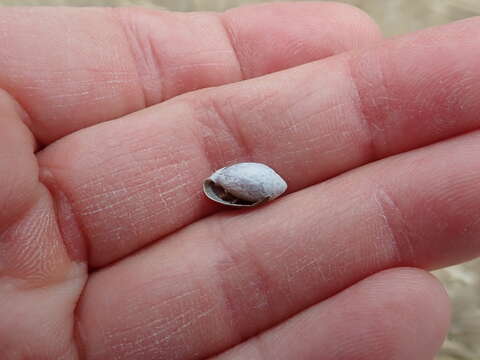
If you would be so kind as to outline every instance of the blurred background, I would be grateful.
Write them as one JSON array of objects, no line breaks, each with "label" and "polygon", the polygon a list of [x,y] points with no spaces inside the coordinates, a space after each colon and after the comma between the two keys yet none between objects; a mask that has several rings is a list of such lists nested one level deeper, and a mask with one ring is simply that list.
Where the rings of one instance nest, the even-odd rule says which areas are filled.
[{"label": "blurred background", "polygon": [[[456,20],[480,14],[480,0],[349,0],[341,0],[337,2],[349,3],[365,10],[381,25],[386,35],[390,36],[409,32],[430,26],[447,23]],[[18,0],[0,0],[0,4],[9,5],[59,5],[82,6],[126,6],[130,5],[141,6],[158,6],[177,11],[221,11],[232,7],[263,2],[275,2],[266,0],[145,0]]]},{"label": "blurred background", "polygon": [[[453,320],[450,333],[437,360],[480,360],[480,259],[469,263],[441,270],[434,273],[445,285],[451,297],[453,306]],[[386,36],[400,35],[427,27],[443,24],[480,14],[480,0],[344,0],[339,2],[349,3],[366,11],[380,24]],[[8,0],[0,0],[0,4],[7,5],[33,5],[112,6],[132,5],[154,7],[156,6],[178,11],[192,11],[196,10],[211,11],[220,11],[237,6],[262,2],[258,0],[113,0],[106,1],[72,0],[38,0],[34,1]]]}]

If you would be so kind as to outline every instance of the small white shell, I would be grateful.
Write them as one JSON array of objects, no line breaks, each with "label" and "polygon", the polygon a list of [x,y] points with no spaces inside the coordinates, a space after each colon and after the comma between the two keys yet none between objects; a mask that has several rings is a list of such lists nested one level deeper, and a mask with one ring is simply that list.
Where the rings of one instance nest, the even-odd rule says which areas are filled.
[{"label": "small white shell", "polygon": [[253,207],[274,199],[283,194],[287,188],[286,182],[272,169],[264,164],[256,163],[240,163],[231,166],[225,167],[217,171],[204,181],[204,192],[208,198],[216,202],[226,205],[237,207]]}]

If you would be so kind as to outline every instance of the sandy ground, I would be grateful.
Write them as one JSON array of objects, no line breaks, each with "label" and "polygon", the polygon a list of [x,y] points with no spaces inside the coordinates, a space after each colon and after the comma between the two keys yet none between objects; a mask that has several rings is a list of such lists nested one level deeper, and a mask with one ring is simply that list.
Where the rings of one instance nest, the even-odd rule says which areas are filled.
[{"label": "sandy ground", "polygon": [[[453,305],[453,320],[450,333],[437,360],[480,360],[480,259],[469,263],[434,272],[436,276],[443,281],[451,297]],[[427,27],[446,23],[480,14],[480,0],[344,0],[343,2],[353,4],[367,11],[380,25],[387,36],[391,36],[406,33]],[[11,5],[73,5],[77,6],[94,5],[127,5],[160,6],[173,10],[181,11],[202,10],[224,10],[228,8],[244,4],[262,2],[257,0],[143,0],[139,1],[127,0],[94,1],[84,0],[40,0],[34,1],[6,0],[0,0],[0,4]]]}]

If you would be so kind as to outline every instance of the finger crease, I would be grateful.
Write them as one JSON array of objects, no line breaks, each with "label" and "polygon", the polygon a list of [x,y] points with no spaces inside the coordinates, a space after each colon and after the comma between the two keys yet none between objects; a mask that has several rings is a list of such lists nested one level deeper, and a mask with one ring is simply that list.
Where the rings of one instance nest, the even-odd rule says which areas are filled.
[{"label": "finger crease", "polygon": [[352,62],[348,61],[346,64],[346,70],[348,71],[354,96],[353,103],[356,109],[356,112],[364,130],[366,131],[368,138],[368,146],[367,157],[368,161],[375,161],[381,158],[380,152],[378,148],[376,134],[378,130],[367,114],[366,106],[359,85],[357,76],[354,74]]},{"label": "finger crease", "polygon": [[[377,189],[374,195],[375,202],[377,203],[380,214],[384,221],[384,224],[389,235],[390,240],[394,253],[394,260],[398,266],[406,265],[410,265],[409,259],[414,259],[414,251],[411,236],[411,232],[399,206],[388,192],[377,184],[376,187]],[[407,254],[404,254],[404,248],[407,249]]]},{"label": "finger crease", "polygon": [[[236,124],[239,122],[235,118],[235,111],[232,105],[227,102],[223,104],[218,104],[218,100],[212,98],[207,94],[206,99],[189,101],[188,97],[186,102],[192,110],[192,118],[195,123],[190,127],[192,131],[192,135],[197,142],[210,166],[210,170],[214,171],[223,166],[234,159],[237,161],[250,161],[254,158],[253,151],[249,144],[248,140]],[[225,149],[228,149],[228,157],[225,153]],[[228,116],[224,113],[228,110]]]},{"label": "finger crease", "polygon": [[[220,293],[226,307],[226,311],[230,316],[229,326],[236,337],[236,344],[240,343],[259,334],[263,330],[263,326],[251,326],[256,322],[252,320],[263,318],[268,325],[276,322],[272,319],[278,318],[273,313],[273,305],[270,297],[271,281],[262,266],[248,250],[247,244],[245,244],[246,249],[234,249],[229,244],[231,237],[226,241],[226,233],[222,219],[215,219],[216,225],[212,227],[212,236],[215,240],[221,253],[221,260],[216,263],[214,270],[219,278],[219,285]],[[242,239],[234,239],[237,245]],[[239,259],[247,259],[244,263]],[[232,276],[225,275],[230,273]]]},{"label": "finger crease", "polygon": [[[74,262],[80,260],[88,265],[90,256],[90,241],[80,216],[74,210],[73,202],[69,197],[62,189],[54,173],[51,169],[44,167],[40,167],[40,181],[50,193],[54,204],[58,227],[60,234],[67,252]],[[66,230],[67,224],[64,219],[71,221],[71,226],[74,230],[74,232]],[[77,239],[77,241],[70,243],[65,242],[67,238]]]},{"label": "finger crease", "polygon": [[[133,45],[138,42],[138,36],[135,30],[130,29],[136,25],[129,20],[126,21],[121,17],[119,12],[114,8],[110,8],[111,17],[117,24],[120,30],[124,37],[126,43],[127,43],[129,52],[131,57],[131,61],[134,67],[139,89],[141,93],[143,105],[144,108],[148,106],[148,100],[147,95],[142,78],[139,66],[140,61],[137,55],[139,53],[134,49],[138,49],[144,52],[140,56],[140,58],[146,60],[147,58],[145,54],[146,51],[142,45],[137,43],[137,47]],[[148,38],[149,49],[151,50],[151,42]],[[156,59],[156,56],[147,56],[150,58]],[[160,66],[156,69],[159,70]]]},{"label": "finger crease", "polygon": [[223,14],[218,14],[217,18],[220,23],[221,26],[225,33],[226,38],[229,42],[230,46],[233,50],[234,55],[240,72],[241,78],[243,80],[247,79],[245,72],[239,57],[235,39],[235,35],[227,21],[224,17]]},{"label": "finger crease", "polygon": [[[41,181],[41,183],[50,194],[52,200],[55,219],[60,236],[66,250],[69,254],[69,246],[64,239],[66,239],[62,224],[61,217],[59,213],[59,201],[68,201],[69,203],[68,207],[72,208],[69,199],[59,190],[58,183],[56,182],[52,172],[44,169],[40,174],[45,174],[45,171],[47,171],[48,180],[47,184]],[[73,320],[72,337],[72,345],[77,356],[76,360],[82,360],[86,359],[84,352],[84,348],[78,327],[78,308],[87,283],[85,280],[82,286],[78,293],[79,294],[73,306],[72,316]],[[73,215],[73,219],[76,223],[76,227],[79,231],[79,235],[82,240],[82,245],[88,248],[85,234],[80,223],[74,213]],[[62,196],[62,199],[57,198],[61,192]],[[88,255],[85,261],[88,267]],[[85,254],[89,254],[87,250]]]}]

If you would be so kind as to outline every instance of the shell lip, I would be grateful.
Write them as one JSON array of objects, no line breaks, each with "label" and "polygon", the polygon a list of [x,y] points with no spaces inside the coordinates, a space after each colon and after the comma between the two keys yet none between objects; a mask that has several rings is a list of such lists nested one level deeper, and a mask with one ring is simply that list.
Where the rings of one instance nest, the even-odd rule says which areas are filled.
[{"label": "shell lip", "polygon": [[203,183],[203,187],[205,195],[211,200],[215,202],[233,207],[244,208],[255,207],[270,201],[270,196],[256,202],[247,201],[240,199],[229,193],[219,185],[216,184],[211,178],[207,178]]}]

